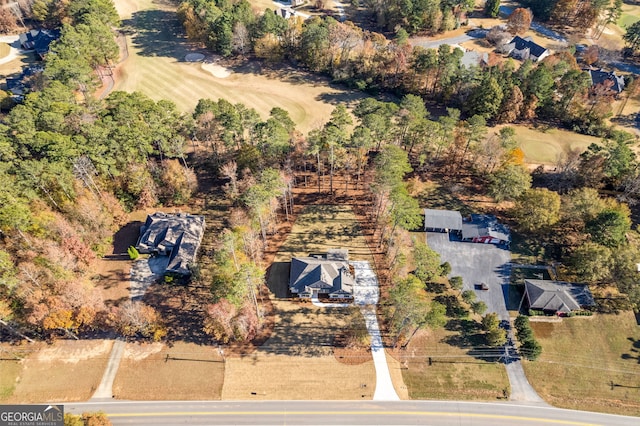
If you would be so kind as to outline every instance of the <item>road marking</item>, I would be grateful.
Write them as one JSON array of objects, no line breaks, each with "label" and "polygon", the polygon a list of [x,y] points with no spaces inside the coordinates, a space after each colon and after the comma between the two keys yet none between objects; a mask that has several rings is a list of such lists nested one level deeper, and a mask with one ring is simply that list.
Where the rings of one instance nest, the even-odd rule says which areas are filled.
[{"label": "road marking", "polygon": [[427,411],[196,411],[192,412],[170,412],[148,413],[106,413],[108,417],[151,417],[174,416],[235,416],[258,415],[276,416],[309,415],[362,415],[409,416],[413,415],[420,416],[466,417],[492,419],[523,421],[543,423],[583,426],[599,426],[598,424],[581,422],[568,420],[544,419],[510,415],[501,415],[474,413],[429,412]]}]

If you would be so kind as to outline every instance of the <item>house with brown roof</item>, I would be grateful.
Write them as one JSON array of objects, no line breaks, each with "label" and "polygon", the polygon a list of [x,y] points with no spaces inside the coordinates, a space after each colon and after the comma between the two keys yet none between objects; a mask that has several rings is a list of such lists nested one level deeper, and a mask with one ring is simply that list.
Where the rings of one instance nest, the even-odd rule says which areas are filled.
[{"label": "house with brown roof", "polygon": [[525,294],[529,303],[529,309],[562,316],[594,306],[595,302],[591,293],[587,285],[560,281],[527,279],[525,282]]},{"label": "house with brown roof", "polygon": [[300,298],[309,298],[323,294],[327,295],[332,299],[353,299],[353,288],[355,284],[354,276],[348,261],[348,249],[333,249],[324,254],[305,257],[293,257],[291,263],[289,286],[291,293],[295,294]]}]

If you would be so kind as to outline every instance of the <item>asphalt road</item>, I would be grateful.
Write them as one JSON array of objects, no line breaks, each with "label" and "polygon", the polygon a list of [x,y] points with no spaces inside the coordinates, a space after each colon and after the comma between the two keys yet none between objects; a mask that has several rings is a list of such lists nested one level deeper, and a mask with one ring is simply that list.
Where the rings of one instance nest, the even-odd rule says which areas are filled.
[{"label": "asphalt road", "polygon": [[411,424],[444,426],[455,425],[493,426],[574,425],[637,426],[640,422],[638,418],[524,405],[509,403],[488,403],[433,401],[366,401],[239,401],[235,402],[223,401],[208,402],[186,401],[160,401],[156,402],[117,402],[65,404],[65,412],[79,414],[85,411],[105,411],[114,425],[232,425],[308,425],[312,424],[339,425],[407,425]]}]

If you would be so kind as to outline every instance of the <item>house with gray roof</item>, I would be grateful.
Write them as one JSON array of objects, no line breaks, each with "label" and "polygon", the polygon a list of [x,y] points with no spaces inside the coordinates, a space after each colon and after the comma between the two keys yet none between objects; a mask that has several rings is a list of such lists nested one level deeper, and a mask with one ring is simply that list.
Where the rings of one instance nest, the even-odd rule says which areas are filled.
[{"label": "house with gray roof", "polygon": [[424,227],[425,231],[434,232],[460,232],[463,228],[463,221],[461,213],[458,211],[443,210],[435,209],[424,209],[425,217],[425,222]]},{"label": "house with gray roof", "polygon": [[354,276],[348,261],[348,250],[342,249],[333,249],[322,255],[311,255],[307,257],[293,257],[291,263],[289,286],[291,293],[297,294],[299,298],[308,298],[322,294],[326,294],[333,299],[353,299],[353,288],[355,284]]},{"label": "house with gray roof", "polygon": [[583,71],[587,72],[591,78],[592,87],[601,86],[605,87],[609,87],[616,95],[622,92],[625,86],[624,77],[618,75],[613,71],[605,71],[602,69],[592,69],[583,69]]},{"label": "house with gray roof", "polygon": [[549,50],[535,43],[531,37],[522,38],[516,35],[507,45],[503,46],[502,50],[510,56],[516,59],[523,60],[531,59],[534,62],[540,61],[551,54]]},{"label": "house with gray roof", "polygon": [[498,222],[497,218],[492,215],[488,215],[472,214],[470,220],[463,223],[461,232],[462,240],[477,243],[487,243],[499,245],[507,245],[510,241],[510,233],[507,226]]},{"label": "house with gray roof", "polygon": [[525,292],[529,305],[530,309],[552,314],[564,315],[590,307],[595,306],[595,302],[591,293],[587,285],[567,282],[546,280],[537,280],[529,279],[525,281]]},{"label": "house with gray roof", "polygon": [[140,231],[140,236],[135,247],[141,253],[152,254],[162,256],[168,256],[168,264],[164,273],[191,276],[191,266],[195,263],[198,249],[203,237],[205,226],[205,217],[183,213],[169,214],[157,212],[148,216]]}]

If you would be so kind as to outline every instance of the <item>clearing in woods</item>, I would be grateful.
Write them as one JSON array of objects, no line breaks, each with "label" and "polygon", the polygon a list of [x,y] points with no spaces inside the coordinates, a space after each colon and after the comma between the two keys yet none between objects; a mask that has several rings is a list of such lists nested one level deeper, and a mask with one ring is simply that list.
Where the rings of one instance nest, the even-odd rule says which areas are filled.
[{"label": "clearing in woods", "polygon": [[339,362],[334,353],[334,340],[347,326],[348,313],[346,309],[317,307],[311,304],[285,299],[289,275],[289,264],[291,257],[325,252],[329,248],[343,247],[349,249],[351,259],[371,260],[369,250],[352,209],[348,206],[309,205],[300,214],[276,256],[269,275],[269,286],[277,299],[272,300],[274,306],[275,326],[269,339],[250,354],[230,354],[226,359],[224,384],[222,394],[222,399],[317,399],[322,400],[351,399],[371,399],[375,390],[376,379],[374,366],[369,353],[361,353],[352,356],[363,357],[355,362]]}]

